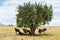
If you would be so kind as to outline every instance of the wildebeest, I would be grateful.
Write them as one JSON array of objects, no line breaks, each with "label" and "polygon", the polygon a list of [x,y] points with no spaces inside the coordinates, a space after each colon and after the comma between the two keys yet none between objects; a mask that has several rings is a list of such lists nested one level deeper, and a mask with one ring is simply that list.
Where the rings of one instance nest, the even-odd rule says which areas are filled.
[{"label": "wildebeest", "polygon": [[23,28],[23,30],[25,34],[29,33],[30,35],[30,30]]},{"label": "wildebeest", "polygon": [[38,32],[41,33],[45,32],[47,29],[45,28],[41,29],[40,28]]},{"label": "wildebeest", "polygon": [[23,34],[19,29],[15,28],[16,35],[18,32],[19,35],[23,35]]}]

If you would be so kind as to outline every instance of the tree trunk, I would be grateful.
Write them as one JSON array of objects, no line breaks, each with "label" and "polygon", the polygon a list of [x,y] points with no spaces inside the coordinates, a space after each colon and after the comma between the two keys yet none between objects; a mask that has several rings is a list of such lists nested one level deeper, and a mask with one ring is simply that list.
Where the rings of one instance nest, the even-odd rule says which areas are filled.
[{"label": "tree trunk", "polygon": [[32,35],[36,34],[35,33],[36,28],[35,21],[33,20],[30,21],[31,23],[30,31],[31,29],[30,34]]},{"label": "tree trunk", "polygon": [[34,35],[35,33],[36,28],[32,27],[30,27],[31,30],[30,35]]}]

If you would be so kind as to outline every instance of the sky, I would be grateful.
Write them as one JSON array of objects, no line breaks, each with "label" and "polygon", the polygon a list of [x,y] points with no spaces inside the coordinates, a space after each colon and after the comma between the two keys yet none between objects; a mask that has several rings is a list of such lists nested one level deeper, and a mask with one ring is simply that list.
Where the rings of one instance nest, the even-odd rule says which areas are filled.
[{"label": "sky", "polygon": [[0,23],[7,25],[10,24],[16,25],[16,19],[17,9],[18,5],[23,5],[23,3],[26,3],[30,1],[32,3],[37,2],[38,3],[39,2],[43,4],[47,3],[45,4],[49,5],[52,4],[53,8],[53,18],[49,24],[49,26],[60,26],[60,0],[0,0]]}]

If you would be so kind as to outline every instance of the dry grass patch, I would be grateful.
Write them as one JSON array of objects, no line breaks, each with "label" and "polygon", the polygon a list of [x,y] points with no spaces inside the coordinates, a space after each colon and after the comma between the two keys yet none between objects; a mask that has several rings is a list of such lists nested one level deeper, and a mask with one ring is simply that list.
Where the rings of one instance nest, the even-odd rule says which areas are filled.
[{"label": "dry grass patch", "polygon": [[[16,35],[15,30],[14,32],[14,27],[10,27],[6,26],[4,27],[0,27],[0,40],[60,40],[60,27],[46,27],[48,26],[44,27],[46,26],[42,27],[38,27],[35,32],[37,34],[35,36],[31,36],[25,35],[26,36],[22,35],[23,36],[19,35]],[[47,28],[47,31],[42,35],[38,34],[38,29],[40,28]],[[18,28],[22,31],[23,33],[22,29],[23,28]]]}]

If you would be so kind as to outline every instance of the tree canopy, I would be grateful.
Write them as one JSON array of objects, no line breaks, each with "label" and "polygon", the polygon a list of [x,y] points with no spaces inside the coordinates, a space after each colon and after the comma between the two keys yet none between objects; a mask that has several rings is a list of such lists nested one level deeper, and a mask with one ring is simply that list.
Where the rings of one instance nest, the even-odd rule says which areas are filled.
[{"label": "tree canopy", "polygon": [[31,4],[30,2],[28,3],[24,3],[24,5],[19,5],[18,8],[18,14],[16,15],[17,19],[16,18],[17,22],[17,26],[20,27],[24,26],[27,27],[31,27],[32,24],[33,26],[34,27],[38,27],[36,26],[47,24],[45,23],[49,24],[50,20],[51,21],[53,13],[52,5],[48,6],[46,5],[48,4],[43,5],[39,3]]}]

